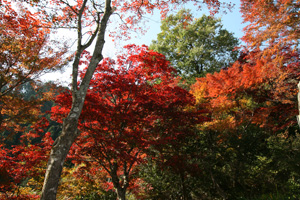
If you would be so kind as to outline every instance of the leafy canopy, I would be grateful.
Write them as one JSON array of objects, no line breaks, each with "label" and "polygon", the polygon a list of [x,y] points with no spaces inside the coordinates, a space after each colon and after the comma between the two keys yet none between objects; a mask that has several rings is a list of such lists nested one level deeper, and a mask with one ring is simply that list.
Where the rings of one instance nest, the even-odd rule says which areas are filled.
[{"label": "leafy canopy", "polygon": [[[185,90],[177,86],[174,70],[162,54],[148,50],[146,46],[138,47],[134,45],[126,46],[127,54],[118,56],[117,60],[105,59],[97,68],[86,97],[86,102],[81,117],[79,127],[82,133],[79,139],[73,147],[71,151],[73,156],[77,161],[82,162],[91,167],[97,166],[104,169],[109,174],[112,179],[113,185],[118,192],[124,192],[132,183],[131,175],[134,168],[139,163],[144,162],[144,158],[148,154],[150,146],[160,146],[173,143],[180,137],[184,137],[189,134],[188,129],[194,122],[204,120],[200,116],[185,110],[185,107],[193,105],[194,101],[193,97]],[[70,93],[66,92],[57,97],[57,106],[52,108],[53,118],[61,123],[61,117],[67,114],[71,106]],[[88,61],[90,57],[86,52],[85,55]],[[94,162],[93,166],[87,163]]]},{"label": "leafy canopy", "polygon": [[228,65],[236,60],[238,52],[233,50],[238,44],[238,40],[232,34],[222,27],[221,20],[213,17],[204,15],[195,20],[190,10],[181,10],[175,15],[170,15],[162,21],[161,28],[162,32],[158,34],[157,41],[152,41],[150,48],[161,53],[163,53],[172,64],[179,72],[182,77],[189,78],[201,77],[208,73],[212,73],[221,69],[230,66]]}]

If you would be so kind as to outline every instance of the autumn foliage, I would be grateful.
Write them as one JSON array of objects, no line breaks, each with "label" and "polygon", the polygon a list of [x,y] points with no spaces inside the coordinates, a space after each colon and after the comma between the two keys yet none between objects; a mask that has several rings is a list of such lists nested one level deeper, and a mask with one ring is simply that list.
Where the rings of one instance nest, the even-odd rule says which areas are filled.
[{"label": "autumn foliage", "polygon": [[296,0],[297,1],[289,0],[267,1],[261,0],[254,1],[250,0],[241,0],[241,11],[244,22],[248,23],[244,30],[245,34],[242,39],[245,41],[250,48],[259,48],[262,46],[267,46],[267,49],[271,48],[276,49],[288,46],[296,49],[298,44],[299,36],[299,18],[299,14],[300,2]]},{"label": "autumn foliage", "polygon": [[[150,50],[145,46],[128,45],[124,47],[125,53],[116,57],[103,59],[102,52],[106,27],[110,26],[110,37],[128,36],[129,30],[144,31],[138,24],[146,13],[152,13],[157,7],[164,19],[169,12],[188,1],[105,1],[105,5],[86,0],[79,0],[71,2],[55,0],[47,1],[26,0],[21,2],[7,1],[0,2],[0,132],[0,199],[29,199],[48,198],[55,199],[65,157],[67,161],[57,198],[93,198],[107,197],[125,199],[128,194],[137,199],[234,199],[261,199],[286,197],[290,199],[299,199],[300,178],[299,165],[300,152],[299,131],[297,127],[297,84],[300,80],[299,23],[299,1],[285,0],[271,1],[255,0],[241,0],[241,11],[246,25],[243,40],[246,46],[238,48],[241,52],[239,59],[219,72],[199,78],[189,91],[177,86],[180,81],[176,77],[176,71],[162,54]],[[34,80],[42,74],[61,68],[69,61],[65,55],[69,49],[61,48],[51,41],[52,28],[75,28],[78,38],[77,48],[74,54],[72,88],[63,90],[55,99],[55,105],[51,110],[51,120],[41,110],[44,100],[55,96],[51,92],[25,99],[24,90],[25,82],[35,90],[39,87]],[[230,7],[231,3],[222,3],[217,0],[203,0],[200,5],[206,4],[214,14],[222,7]],[[47,130],[51,123],[57,123],[62,132],[54,132],[59,136],[55,143]],[[9,135],[19,134],[16,144],[10,145]],[[48,184],[42,193],[43,173],[50,171],[45,179]],[[90,54],[86,49],[96,42],[95,52]],[[117,18],[122,20],[120,24],[110,23]],[[182,27],[186,29],[186,17]]]},{"label": "autumn foliage", "polygon": [[[104,169],[111,176],[113,185],[119,192],[133,186],[131,175],[136,165],[145,161],[145,157],[150,150],[149,148],[157,148],[166,144],[172,144],[178,139],[184,137],[192,133],[190,129],[193,123],[200,123],[203,119],[200,115],[187,110],[186,108],[193,105],[194,100],[191,94],[177,86],[175,75],[176,71],[171,67],[163,55],[149,50],[146,46],[139,47],[134,45],[130,45],[125,47],[127,54],[118,56],[116,60],[106,59],[99,65],[91,82],[86,99],[83,112],[81,116],[79,128],[82,132],[79,140],[73,145],[70,156],[75,159],[74,162],[86,164],[87,168],[93,168],[97,166]],[[71,103],[69,92],[65,92],[57,97],[56,101],[58,105],[52,108],[53,119],[61,122],[61,118],[67,113]],[[88,62],[90,54],[86,53],[85,58]]]},{"label": "autumn foliage", "polygon": [[242,52],[239,59],[230,67],[214,74],[201,79],[194,85],[192,90],[199,102],[206,102],[210,106],[219,122],[224,121],[217,127],[222,127],[228,124],[233,128],[247,121],[272,130],[281,130],[287,127],[295,125],[295,116],[297,112],[296,104],[297,84],[299,80],[299,50],[298,48],[299,36],[298,32],[299,22],[296,17],[299,15],[299,1],[255,1],[241,0],[241,12],[244,20],[247,24],[244,30],[245,33],[242,39],[247,45],[241,48]]},{"label": "autumn foliage", "polygon": [[49,39],[50,27],[53,25],[42,18],[41,13],[33,13],[21,4],[14,5],[9,1],[1,6],[0,17],[1,21],[0,28],[1,37],[0,46],[0,96],[0,129],[3,130],[11,128],[15,131],[22,130],[20,125],[29,122],[36,121],[39,114],[40,105],[43,99],[35,100],[31,99],[24,100],[21,95],[22,85],[30,81],[32,87],[36,88],[35,81],[40,76],[48,72],[54,71],[62,67],[66,64],[67,60],[63,57],[67,50],[62,48],[58,51],[54,49],[60,45],[51,43]]},{"label": "autumn foliage", "polygon": [[299,61],[290,63],[291,60],[299,60],[299,54],[292,52],[284,53],[282,63],[274,64],[269,64],[273,62],[269,57],[265,58],[262,55],[259,60],[257,55],[261,55],[261,52],[250,52],[241,55],[240,60],[233,64],[233,66],[218,73],[213,74],[209,74],[204,78],[198,79],[197,83],[192,88],[192,93],[196,96],[198,103],[205,103],[211,110],[216,121],[209,126],[214,129],[218,127],[220,130],[225,127],[231,128],[235,128],[245,122],[250,122],[275,131],[276,130],[284,129],[289,126],[296,125],[295,116],[297,111],[295,103],[297,91],[296,84],[299,80]]},{"label": "autumn foliage", "polygon": [[[53,141],[49,133],[44,134],[44,130],[49,124],[47,119],[43,118],[34,125],[30,131],[21,136],[20,140],[20,144],[9,147],[4,144],[6,143],[0,145],[0,154],[1,158],[0,165],[0,175],[1,179],[0,184],[0,199],[14,199],[18,200],[27,199],[39,199],[38,191],[40,188],[39,184],[30,185],[30,180],[33,180],[33,182],[37,182],[42,180],[41,178],[45,172],[46,163]],[[40,143],[34,143],[33,140],[38,138],[42,138]],[[29,182],[26,187],[22,186],[23,181]]]}]

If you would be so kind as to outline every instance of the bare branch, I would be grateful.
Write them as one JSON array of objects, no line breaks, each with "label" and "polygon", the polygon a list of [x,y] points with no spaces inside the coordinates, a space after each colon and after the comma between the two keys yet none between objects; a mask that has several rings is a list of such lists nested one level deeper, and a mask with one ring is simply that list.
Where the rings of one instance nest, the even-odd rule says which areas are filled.
[{"label": "bare branch", "polygon": [[75,15],[78,15],[77,11],[73,9],[73,7],[67,2],[63,0],[59,0],[66,5],[75,13],[77,14]]},{"label": "bare branch", "polygon": [[96,29],[89,40],[88,40],[86,44],[84,45],[83,46],[84,49],[88,48],[92,43],[96,37],[100,27],[100,13],[98,13],[97,18],[97,22],[96,20],[97,26],[97,28]]}]

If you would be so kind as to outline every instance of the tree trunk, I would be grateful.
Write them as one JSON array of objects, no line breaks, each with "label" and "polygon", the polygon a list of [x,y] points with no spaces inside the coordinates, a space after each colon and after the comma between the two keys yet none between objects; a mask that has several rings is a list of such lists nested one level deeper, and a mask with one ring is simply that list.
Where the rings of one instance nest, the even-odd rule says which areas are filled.
[{"label": "tree trunk", "polygon": [[[112,180],[112,182],[114,186],[117,196],[117,200],[126,200],[126,191],[129,185],[129,181],[128,172],[126,171],[124,171],[124,181],[122,185],[120,182],[119,177],[117,173],[118,171],[118,165],[116,162],[112,164],[110,168],[110,173]],[[124,169],[126,169],[125,167]]]},{"label": "tree trunk", "polygon": [[188,195],[185,183],[184,171],[182,170],[180,170],[180,177],[181,181],[182,195],[183,195],[182,198],[184,200],[188,200]]},{"label": "tree trunk", "polygon": [[298,92],[297,96],[298,104],[299,115],[297,115],[297,120],[299,128],[300,128],[300,81],[297,86],[298,86]]},{"label": "tree trunk", "polygon": [[[65,159],[73,143],[79,134],[78,128],[78,122],[83,106],[89,84],[95,70],[97,66],[102,59],[102,52],[105,41],[104,42],[106,28],[109,18],[116,8],[112,9],[110,5],[112,0],[105,0],[105,10],[100,22],[100,16],[97,22],[98,25],[96,30],[89,41],[84,45],[81,44],[82,33],[81,30],[81,19],[87,0],[84,0],[83,5],[79,12],[78,17],[78,37],[77,52],[74,60],[73,67],[72,94],[72,105],[71,110],[69,114],[64,120],[62,131],[61,135],[56,139],[52,147],[45,176],[44,184],[42,191],[41,200],[55,200],[62,170]],[[77,86],[77,81],[79,60],[82,52],[91,45],[96,36],[97,35],[96,43],[94,49],[93,55],[90,62],[83,79],[78,90]]]},{"label": "tree trunk", "polygon": [[126,190],[122,189],[124,188],[121,188],[117,189],[117,199],[120,200],[126,200]]},{"label": "tree trunk", "polygon": [[75,118],[68,117],[64,120],[62,134],[59,136],[53,145],[48,163],[47,171],[45,177],[42,193],[41,199],[45,200],[56,199],[56,196],[58,185],[60,178],[64,162],[67,155],[71,146],[76,138],[78,134],[78,130],[77,128],[78,120]]}]

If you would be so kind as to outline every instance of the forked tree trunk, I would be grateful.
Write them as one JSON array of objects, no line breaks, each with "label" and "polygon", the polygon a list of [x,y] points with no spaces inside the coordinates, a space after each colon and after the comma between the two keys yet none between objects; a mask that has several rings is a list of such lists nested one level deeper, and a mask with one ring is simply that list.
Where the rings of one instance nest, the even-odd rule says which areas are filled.
[{"label": "forked tree trunk", "polygon": [[110,169],[110,175],[112,179],[112,183],[113,183],[117,196],[117,200],[126,200],[126,191],[129,185],[129,172],[125,166],[124,171],[124,180],[123,184],[120,184],[120,182],[118,174],[117,175],[118,169],[118,165],[117,163],[113,163]]},{"label": "forked tree trunk", "polygon": [[[71,110],[69,114],[64,120],[62,131],[61,135],[55,141],[51,150],[50,157],[48,163],[43,187],[42,191],[41,200],[55,200],[59,183],[60,178],[64,163],[66,157],[73,143],[79,134],[79,132],[77,128],[78,124],[78,120],[82,110],[87,91],[90,81],[97,66],[102,59],[102,52],[105,41],[104,40],[105,32],[109,18],[115,9],[112,9],[110,5],[112,0],[105,0],[105,11],[101,19],[101,21],[97,21],[98,25],[94,35],[93,35],[86,45],[82,45],[81,42],[82,35],[81,30],[81,19],[87,0],[84,0],[83,5],[79,12],[78,17],[78,38],[77,51],[73,65],[72,97],[72,105]],[[86,48],[91,45],[95,37],[97,37],[94,52],[87,70],[85,75],[80,85],[79,89],[77,89],[77,81],[79,60],[82,52]]]}]

